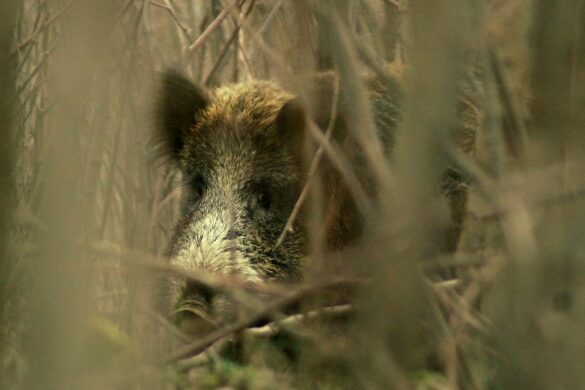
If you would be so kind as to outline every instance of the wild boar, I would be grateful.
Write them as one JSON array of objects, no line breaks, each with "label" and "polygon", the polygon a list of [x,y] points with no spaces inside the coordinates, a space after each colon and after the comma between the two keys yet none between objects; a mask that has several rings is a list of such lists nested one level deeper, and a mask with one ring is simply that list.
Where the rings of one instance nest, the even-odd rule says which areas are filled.
[{"label": "wild boar", "polygon": [[[302,279],[301,258],[307,251],[306,219],[302,212],[295,220],[294,226],[280,245],[276,244],[306,180],[307,170],[305,152],[311,148],[307,129],[308,111],[298,98],[276,83],[268,81],[250,81],[207,90],[196,85],[175,71],[165,72],[156,107],[159,137],[166,153],[181,171],[185,186],[181,217],[172,240],[170,255],[171,264],[194,273],[204,271],[209,273],[232,274],[249,281],[268,281],[293,282]],[[228,298],[196,285],[177,280],[171,282],[169,299],[179,325],[185,331],[198,333],[206,330],[232,314],[233,308]],[[339,249],[359,236],[363,222],[341,177],[324,160],[322,174],[325,192],[323,222],[326,241],[331,249]],[[393,129],[399,117],[399,93],[374,80],[368,80],[367,86],[375,123],[385,145],[390,149]],[[313,117],[319,125],[326,127],[332,104],[332,74],[324,74],[315,78],[312,105]],[[344,117],[344,106],[352,101],[341,93],[335,131],[338,142],[348,133]],[[368,193],[374,192],[367,172],[360,172],[359,176]],[[354,154],[353,161],[361,158]]]}]

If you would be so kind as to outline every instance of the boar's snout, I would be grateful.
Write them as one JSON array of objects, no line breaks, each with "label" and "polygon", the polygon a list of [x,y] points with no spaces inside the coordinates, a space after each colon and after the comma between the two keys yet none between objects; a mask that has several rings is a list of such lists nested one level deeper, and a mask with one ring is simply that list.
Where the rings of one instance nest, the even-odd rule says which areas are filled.
[{"label": "boar's snout", "polygon": [[186,286],[181,296],[176,303],[173,315],[174,322],[182,332],[191,335],[200,335],[205,334],[215,329],[217,325],[213,319],[211,312],[213,297],[212,292],[203,286],[199,286],[190,282]]}]

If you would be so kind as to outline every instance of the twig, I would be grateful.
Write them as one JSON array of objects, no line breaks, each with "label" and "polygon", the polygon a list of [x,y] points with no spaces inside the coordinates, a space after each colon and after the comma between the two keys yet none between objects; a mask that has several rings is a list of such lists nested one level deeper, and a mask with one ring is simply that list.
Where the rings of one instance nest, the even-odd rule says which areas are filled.
[{"label": "twig", "polygon": [[32,86],[30,90],[24,98],[22,98],[14,112],[15,116],[20,115],[27,105],[30,101],[30,108],[24,116],[22,122],[25,122],[31,114],[30,110],[35,108],[34,99],[38,98],[38,90],[48,82],[51,78],[51,76],[47,76],[36,83]]},{"label": "twig", "polygon": [[[115,165],[116,167],[121,141],[121,132],[117,132],[115,139],[114,145],[114,149],[111,157],[108,162],[109,163],[108,172],[107,188],[104,194],[106,194],[104,204],[102,217],[99,223],[99,227],[100,237],[103,238],[104,236],[109,214],[110,205],[113,197],[113,191],[115,179],[114,180]],[[122,118],[122,114],[117,117]]]},{"label": "twig", "polygon": [[[207,75],[204,80],[203,84],[208,85],[211,79],[219,67],[228,52],[229,48],[237,37],[241,27],[238,23],[232,32],[232,33],[224,45],[219,55],[212,68]],[[247,9],[244,14],[245,19],[251,12],[256,0],[252,0],[249,7]]]},{"label": "twig", "polygon": [[348,190],[354,199],[359,210],[364,216],[372,215],[373,209],[371,202],[355,173],[349,166],[347,160],[334,144],[328,140],[313,120],[308,120],[308,128],[311,134],[319,144],[323,146],[333,166],[343,177],[347,185]]},{"label": "twig", "polygon": [[[50,54],[56,46],[59,40],[58,36],[47,49],[41,53],[39,55],[38,63],[33,69],[27,77],[18,88],[15,95],[16,99],[21,94],[26,87],[34,78],[48,59]],[[26,102],[26,98],[23,103]],[[37,88],[33,88],[33,90]]]},{"label": "twig", "polygon": [[337,63],[341,82],[344,87],[344,96],[352,96],[352,104],[343,107],[347,111],[348,127],[350,132],[363,153],[366,161],[378,183],[383,191],[392,194],[391,189],[396,187],[392,185],[392,175],[383,152],[384,149],[378,136],[372,113],[372,107],[362,81],[359,77],[359,69],[355,54],[355,49],[349,33],[345,30],[339,11],[333,12],[327,7],[317,1],[313,6],[317,20],[328,34],[331,40],[331,45],[335,52],[335,59]]},{"label": "twig", "polygon": [[521,174],[509,174],[500,178],[497,184],[474,163],[461,153],[452,151],[451,157],[455,157],[456,164],[471,181],[477,184],[482,198],[477,199],[489,202],[486,208],[482,207],[478,210],[473,210],[480,219],[484,220],[494,218],[499,218],[513,211],[515,206],[509,203],[510,196],[523,196],[530,205],[538,207],[547,207],[551,205],[557,205],[582,198],[585,194],[585,181],[576,181],[572,183],[574,187],[569,190],[549,185],[565,175],[579,179],[581,169],[578,163],[571,162],[555,164],[547,168],[527,171]]},{"label": "twig", "polygon": [[439,256],[435,259],[425,260],[421,262],[421,269],[425,271],[435,271],[439,269],[457,267],[476,267],[484,265],[489,261],[479,254],[473,253],[463,253],[459,252],[454,254]]},{"label": "twig", "polygon": [[250,282],[232,275],[213,274],[200,271],[193,273],[166,263],[165,259],[143,251],[128,249],[106,242],[92,242],[88,244],[89,248],[98,253],[111,256],[124,257],[123,264],[129,264],[135,266],[172,274],[194,283],[198,283],[216,292],[229,293],[235,289],[260,294],[265,296],[284,297],[292,291],[305,291],[305,295],[328,292],[356,287],[362,284],[365,280],[344,278],[325,280],[317,284],[280,284],[265,282]]},{"label": "twig", "polygon": [[[278,10],[281,6],[283,2],[283,0],[278,0],[278,1],[271,10],[270,12],[264,21],[264,22],[257,31],[255,35],[262,35],[265,30],[270,24],[272,21]],[[255,37],[252,38],[255,39]]]},{"label": "twig", "polygon": [[[236,44],[235,51],[241,52],[243,62],[245,66],[247,73],[253,77],[253,73],[252,70],[253,68],[249,59],[249,57],[246,50],[242,45],[240,40],[238,39],[236,40]],[[236,77],[235,79],[234,77],[234,81],[237,81]]]},{"label": "twig", "polygon": [[511,85],[510,77],[507,72],[500,54],[495,46],[489,49],[489,58],[493,73],[503,105],[509,117],[511,127],[509,132],[504,126],[504,137],[510,152],[515,158],[520,158],[524,151],[528,140],[528,133],[525,125],[521,107]]},{"label": "twig", "polygon": [[373,70],[378,77],[383,80],[386,85],[388,90],[392,92],[396,92],[398,94],[401,90],[401,88],[396,80],[386,66],[378,61],[372,52],[366,46],[359,42],[358,36],[354,33],[352,33],[351,36],[354,46],[357,50],[359,54],[362,61]]},{"label": "twig", "polygon": [[30,36],[20,43],[16,45],[10,55],[10,59],[15,55],[21,50],[26,47],[30,44],[34,42],[43,31],[57,20],[73,3],[73,1],[71,1],[65,5],[60,9],[51,17],[44,22],[36,29],[32,32]]},{"label": "twig", "polygon": [[281,79],[286,81],[295,88],[292,89],[300,92],[302,84],[299,77],[288,70],[285,60],[280,56],[266,44],[260,35],[257,35],[247,20],[241,17],[237,8],[237,2],[232,1],[228,1],[227,9],[232,15],[237,24],[247,32],[259,49],[267,58],[273,64]]},{"label": "twig", "polygon": [[[292,331],[299,335],[298,329],[309,321],[319,320],[324,318],[329,319],[350,316],[356,309],[350,305],[339,305],[337,306],[325,307],[320,309],[307,312],[308,313],[295,314],[273,322],[261,327],[245,329],[242,332],[245,340],[259,340],[268,338],[277,335],[283,331]],[[179,360],[177,364],[181,370],[185,370],[208,364],[223,346],[230,341],[232,334],[227,334],[211,344],[210,346],[200,353],[194,356]],[[303,332],[301,337],[308,337],[307,333]],[[318,334],[311,334],[312,337],[318,337]]]},{"label": "twig", "polygon": [[238,321],[230,325],[211,333],[207,336],[188,345],[184,346],[173,352],[162,361],[165,363],[170,363],[182,358],[200,353],[206,349],[212,344],[226,336],[242,330],[251,326],[264,318],[271,317],[275,313],[284,309],[292,304],[297,302],[303,298],[311,290],[307,289],[301,289],[287,296],[267,305],[256,313]]},{"label": "twig", "polygon": [[174,266],[167,263],[165,259],[143,251],[128,249],[106,242],[94,242],[89,244],[90,248],[98,253],[104,254],[109,256],[124,257],[123,264],[127,264],[135,266],[168,273],[185,279],[191,282],[199,284],[214,291],[222,292],[226,292],[235,288],[258,293],[274,295],[280,295],[281,288],[265,283],[256,283],[244,281],[236,277],[225,275],[210,274],[202,271],[195,274]]},{"label": "twig", "polygon": [[[303,203],[309,192],[310,186],[318,167],[324,152],[324,145],[320,144],[318,149],[312,161],[307,175],[307,179],[302,191],[276,243],[275,247],[279,247],[284,240],[288,231],[293,231],[293,224],[300,210]],[[339,86],[339,81],[338,77],[335,77],[334,89],[332,99],[332,107],[327,128],[324,136],[327,141],[330,140],[336,121],[338,108]]]},{"label": "twig", "polygon": [[187,39],[190,43],[194,42],[191,36],[191,29],[187,27],[179,20],[177,15],[175,11],[170,2],[167,0],[167,4],[163,4],[156,1],[151,1],[151,4],[162,9],[166,9],[176,23]]},{"label": "twig", "polygon": [[[314,291],[311,285],[305,288],[301,288],[287,296],[273,302],[269,304],[254,314],[248,316],[234,323],[211,333],[205,337],[190,344],[182,347],[173,352],[162,361],[168,363],[190,356],[196,355],[206,350],[209,346],[234,333],[245,329],[253,325],[264,318],[269,318],[276,313],[285,309],[293,304],[303,300]],[[345,304],[332,307],[326,307],[303,314],[297,314],[287,317],[282,320],[273,322],[263,327],[252,330],[247,330],[252,334],[273,334],[278,333],[279,329],[286,326],[297,325],[308,319],[314,319],[326,315],[346,315],[354,310],[353,306]],[[435,287],[439,289],[451,289],[459,284],[459,280],[455,279],[439,283],[435,283]]]},{"label": "twig", "polygon": [[207,86],[223,61],[230,47],[234,41],[237,37],[240,26],[236,26],[236,27],[227,41],[224,45],[219,55],[212,68],[207,75],[204,80],[203,84]]},{"label": "twig", "polygon": [[138,310],[149,317],[153,319],[160,325],[167,330],[174,336],[178,339],[183,342],[187,342],[192,341],[190,337],[182,332],[164,317],[152,309],[141,306],[139,306]]},{"label": "twig", "polygon": [[[191,56],[207,39],[212,32],[217,29],[230,12],[230,9],[226,6],[219,14],[208,26],[190,46],[186,50],[188,56]],[[237,2],[240,6],[245,0],[242,0]]]},{"label": "twig", "polygon": [[255,336],[272,336],[287,328],[303,325],[308,321],[317,319],[337,317],[343,317],[355,312],[355,307],[349,304],[332,306],[310,311],[306,313],[295,314],[280,320],[272,322],[262,327],[247,329],[244,334]]}]

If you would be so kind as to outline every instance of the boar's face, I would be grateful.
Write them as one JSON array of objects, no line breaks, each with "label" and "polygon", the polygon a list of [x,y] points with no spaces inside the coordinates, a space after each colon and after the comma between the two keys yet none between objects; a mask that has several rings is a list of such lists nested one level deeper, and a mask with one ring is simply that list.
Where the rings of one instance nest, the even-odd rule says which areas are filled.
[{"label": "boar's face", "polygon": [[[167,152],[180,168],[185,184],[181,219],[177,227],[171,249],[171,263],[188,271],[232,275],[251,281],[293,281],[300,277],[300,258],[303,251],[303,232],[297,225],[280,246],[275,245],[293,208],[303,181],[302,154],[304,115],[297,100],[274,84],[267,82],[254,82],[230,85],[208,93],[173,71],[164,76],[162,89],[157,106],[160,135]],[[198,331],[215,321],[228,317],[233,306],[226,297],[215,295],[203,288],[181,281],[171,281],[170,300],[181,326],[186,330]]]}]

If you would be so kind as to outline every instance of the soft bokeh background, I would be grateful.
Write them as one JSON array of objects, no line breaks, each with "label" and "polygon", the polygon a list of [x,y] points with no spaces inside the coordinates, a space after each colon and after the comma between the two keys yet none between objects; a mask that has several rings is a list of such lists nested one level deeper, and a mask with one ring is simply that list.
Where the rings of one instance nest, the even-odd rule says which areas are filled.
[{"label": "soft bokeh background", "polygon": [[[0,16],[0,388],[285,388],[289,387],[577,389],[585,386],[585,274],[583,180],[585,93],[585,3],[577,0],[542,1],[368,0],[313,1],[257,0],[121,0],[117,1],[3,0]],[[161,313],[156,280],[172,272],[163,258],[178,211],[180,180],[172,168],[156,158],[152,147],[153,103],[160,70],[176,67],[200,84],[210,87],[236,81],[273,78],[302,95],[313,72],[334,68],[351,101],[347,114],[380,188],[377,210],[368,215],[364,239],[331,262],[374,277],[340,282],[342,293],[331,311],[314,312],[315,322],[292,318],[273,329],[244,330],[242,326],[227,330],[210,351],[175,362],[182,342],[193,347],[201,340],[185,340]],[[362,81],[365,73],[385,81],[398,80],[404,87],[403,111],[391,160],[382,157],[373,130]],[[468,211],[459,245],[455,253],[445,252],[438,243],[447,212],[437,189],[447,166],[456,168],[469,184]],[[326,257],[319,242],[313,243],[303,291],[272,289],[276,296],[293,299],[329,288]],[[451,130],[467,120],[460,115],[461,104],[475,113],[470,125],[478,134],[472,153],[453,146]],[[229,360],[220,348],[227,339],[236,346]],[[275,336],[287,336],[284,348],[273,347]],[[257,313],[264,305],[248,296]],[[242,312],[242,325],[256,313]],[[311,205],[319,207],[318,191]]]}]

